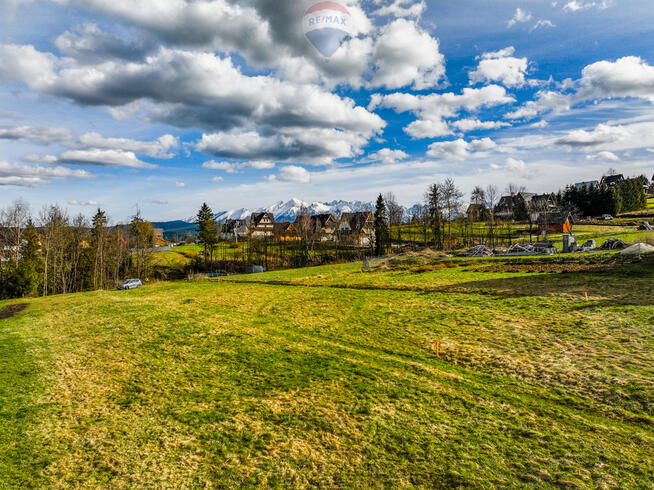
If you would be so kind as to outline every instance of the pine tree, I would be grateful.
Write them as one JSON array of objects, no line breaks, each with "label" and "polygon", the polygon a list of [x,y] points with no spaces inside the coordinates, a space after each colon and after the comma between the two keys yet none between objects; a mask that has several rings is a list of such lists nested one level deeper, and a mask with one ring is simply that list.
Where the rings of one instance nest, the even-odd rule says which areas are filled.
[{"label": "pine tree", "polygon": [[94,268],[93,285],[95,289],[100,289],[104,288],[106,274],[105,273],[105,259],[104,261],[107,233],[106,227],[107,223],[107,220],[105,212],[98,208],[97,211],[92,220],[92,233],[94,241]]},{"label": "pine tree", "polygon": [[217,224],[215,220],[213,212],[209,206],[204,202],[198,213],[197,218],[199,229],[198,241],[204,246],[204,257],[205,269],[207,266],[207,260],[210,256],[211,267],[213,268],[213,254],[218,241],[218,233]]},{"label": "pine tree", "polygon": [[378,256],[384,256],[389,240],[389,229],[387,211],[386,205],[383,196],[380,194],[377,200],[375,214],[375,254]]}]

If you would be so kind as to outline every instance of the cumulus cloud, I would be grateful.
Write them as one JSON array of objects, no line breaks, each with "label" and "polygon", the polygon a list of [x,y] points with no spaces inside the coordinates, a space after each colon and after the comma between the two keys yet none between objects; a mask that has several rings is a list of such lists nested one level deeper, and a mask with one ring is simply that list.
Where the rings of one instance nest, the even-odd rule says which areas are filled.
[{"label": "cumulus cloud", "polygon": [[274,168],[277,164],[273,161],[259,160],[252,161],[238,162],[214,161],[212,160],[203,163],[202,167],[206,169],[223,171],[227,173],[233,174],[237,173],[241,170],[248,169],[265,170]]},{"label": "cumulus cloud", "polygon": [[532,32],[538,29],[545,28],[554,28],[557,26],[551,21],[546,19],[542,19],[537,21],[531,29],[530,31]]},{"label": "cumulus cloud", "polygon": [[309,183],[311,180],[311,176],[309,172],[304,168],[299,166],[289,166],[280,167],[278,174],[269,176],[268,180],[272,181],[276,181],[298,183]]},{"label": "cumulus cloud", "polygon": [[532,14],[528,11],[521,8],[517,8],[515,12],[513,17],[507,23],[508,27],[511,27],[518,23],[524,23],[530,21],[532,18]]},{"label": "cumulus cloud", "polygon": [[366,161],[376,162],[380,162],[384,164],[391,164],[395,163],[399,161],[408,159],[411,156],[405,152],[401,150],[394,150],[387,148],[383,148],[369,155],[366,159]]},{"label": "cumulus cloud", "polygon": [[529,172],[527,166],[524,161],[511,157],[509,157],[502,165],[493,163],[489,166],[494,169],[501,169],[510,171],[514,175],[522,177],[529,177]]},{"label": "cumulus cloud", "polygon": [[586,66],[582,72],[581,86],[578,96],[585,99],[599,98],[632,97],[645,99],[654,102],[654,68],[638,57],[629,56],[621,58],[614,62],[602,61]]},{"label": "cumulus cloud", "polygon": [[564,4],[563,10],[569,12],[575,12],[592,8],[604,9],[609,8],[610,4],[609,0],[594,1],[572,0]]},{"label": "cumulus cloud", "polygon": [[60,143],[70,141],[73,137],[72,132],[67,129],[63,128],[35,127],[29,126],[21,126],[19,127],[0,127],[0,139],[15,140],[28,140],[34,143],[43,144]]},{"label": "cumulus cloud", "polygon": [[0,185],[8,185],[32,187],[50,183],[51,179],[89,179],[96,176],[84,170],[74,170],[61,166],[49,167],[27,165],[0,161]]},{"label": "cumulus cloud", "polygon": [[125,138],[106,138],[95,132],[83,134],[78,140],[77,145],[84,148],[129,151],[157,158],[171,158],[175,155],[168,152],[177,147],[179,143],[177,138],[169,134],[163,135],[155,141],[141,141]]},{"label": "cumulus cloud", "polygon": [[612,161],[619,161],[620,159],[618,156],[611,152],[607,151],[603,151],[596,154],[588,155],[586,157],[587,160]]},{"label": "cumulus cloud", "polygon": [[[92,150],[72,150],[63,152],[57,159],[57,162],[76,165],[101,166],[112,166],[138,168],[156,168],[156,165],[144,162],[138,159],[133,152],[129,152],[117,150],[102,150],[94,149]],[[45,163],[55,163],[50,160]]]},{"label": "cumulus cloud", "polygon": [[511,126],[511,124],[506,122],[500,121],[481,121],[477,119],[462,119],[450,123],[450,126],[462,132],[468,132],[478,130],[485,130],[498,129]]},{"label": "cumulus cloud", "polygon": [[112,34],[102,31],[96,24],[87,23],[71,31],[67,31],[55,39],[55,46],[64,54],[73,58],[79,62],[92,63],[102,62],[112,59],[131,61],[142,59],[146,54],[155,50],[156,45],[153,39],[145,38],[125,40]]},{"label": "cumulus cloud", "polygon": [[[420,17],[426,9],[426,5],[424,1],[415,2],[414,0],[393,0],[392,2],[379,8],[372,13],[372,15],[379,16],[391,16],[400,18],[413,17]],[[380,4],[380,0],[376,0],[375,3]]]},{"label": "cumulus cloud", "polygon": [[514,102],[514,98],[508,95],[505,88],[497,85],[490,85],[482,88],[464,88],[462,94],[458,95],[453,93],[421,95],[416,95],[404,93],[397,93],[386,95],[375,94],[372,98],[369,108],[392,108],[398,113],[411,112],[417,115],[418,119],[405,128],[406,132],[414,138],[434,138],[448,135],[454,133],[445,119],[456,117],[463,110],[473,112],[482,108],[493,107]]},{"label": "cumulus cloud", "polygon": [[478,140],[474,140],[468,143],[465,139],[460,139],[451,141],[437,142],[430,144],[427,156],[434,158],[445,160],[449,160],[462,161],[472,156],[473,153],[484,152],[497,148],[497,144],[489,138],[485,138]]},{"label": "cumulus cloud", "polygon": [[375,67],[374,76],[370,84],[371,87],[385,87],[389,89],[395,89],[410,85],[418,91],[436,86],[445,74],[445,59],[439,50],[439,42],[414,22],[403,19],[398,19],[383,28],[375,44],[373,59]]},{"label": "cumulus cloud", "polygon": [[509,87],[522,87],[525,83],[525,77],[528,66],[528,62],[527,58],[517,58],[512,56],[515,52],[515,48],[512,46],[496,52],[488,52],[483,54],[476,70],[470,73],[470,83],[473,85],[478,83],[491,82],[497,82]]},{"label": "cumulus cloud", "polygon": [[554,91],[545,91],[543,90],[536,93],[535,100],[526,102],[525,104],[514,111],[505,114],[505,118],[514,120],[521,119],[532,119],[546,112],[557,112],[566,111],[570,109],[572,101],[570,96]]},{"label": "cumulus cloud", "polygon": [[597,146],[618,141],[626,138],[629,134],[627,130],[620,126],[611,126],[604,124],[600,124],[593,131],[579,130],[575,130],[571,131],[565,136],[554,142],[558,145],[566,146],[576,148]]}]

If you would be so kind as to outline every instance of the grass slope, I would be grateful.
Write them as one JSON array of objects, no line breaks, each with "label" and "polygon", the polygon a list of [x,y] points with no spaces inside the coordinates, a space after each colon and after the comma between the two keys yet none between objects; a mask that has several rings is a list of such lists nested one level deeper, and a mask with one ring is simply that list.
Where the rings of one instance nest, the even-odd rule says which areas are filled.
[{"label": "grass slope", "polygon": [[[654,264],[650,261],[602,272],[536,274],[504,271],[497,261],[450,261],[418,267],[409,260],[380,265],[373,273],[362,273],[360,263],[230,279],[259,282],[206,282],[158,284],[135,291],[90,293],[31,300],[29,309],[0,323],[0,486],[111,487],[289,486],[300,487],[487,487],[491,486],[648,487],[654,479]],[[431,347],[440,340],[443,355],[437,359]]]}]

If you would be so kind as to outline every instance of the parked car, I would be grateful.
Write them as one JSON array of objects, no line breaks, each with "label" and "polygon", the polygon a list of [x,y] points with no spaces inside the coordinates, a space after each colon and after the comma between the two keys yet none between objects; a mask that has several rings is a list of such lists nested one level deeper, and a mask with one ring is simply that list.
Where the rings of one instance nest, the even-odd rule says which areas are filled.
[{"label": "parked car", "polygon": [[118,286],[118,290],[125,290],[136,289],[142,287],[142,283],[140,279],[128,279],[122,283]]},{"label": "parked car", "polygon": [[609,221],[613,220],[613,216],[612,216],[608,214],[603,214],[600,219],[605,221]]}]

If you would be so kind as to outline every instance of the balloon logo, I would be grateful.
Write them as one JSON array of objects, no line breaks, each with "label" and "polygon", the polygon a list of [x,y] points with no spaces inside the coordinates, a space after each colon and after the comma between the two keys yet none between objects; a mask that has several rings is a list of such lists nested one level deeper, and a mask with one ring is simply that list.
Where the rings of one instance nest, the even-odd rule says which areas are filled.
[{"label": "balloon logo", "polygon": [[309,8],[305,13],[303,20],[303,27],[305,35],[310,42],[324,57],[328,58],[332,56],[341,45],[344,40],[350,33],[350,13],[344,6],[336,2],[330,1],[323,1],[317,3]]}]

